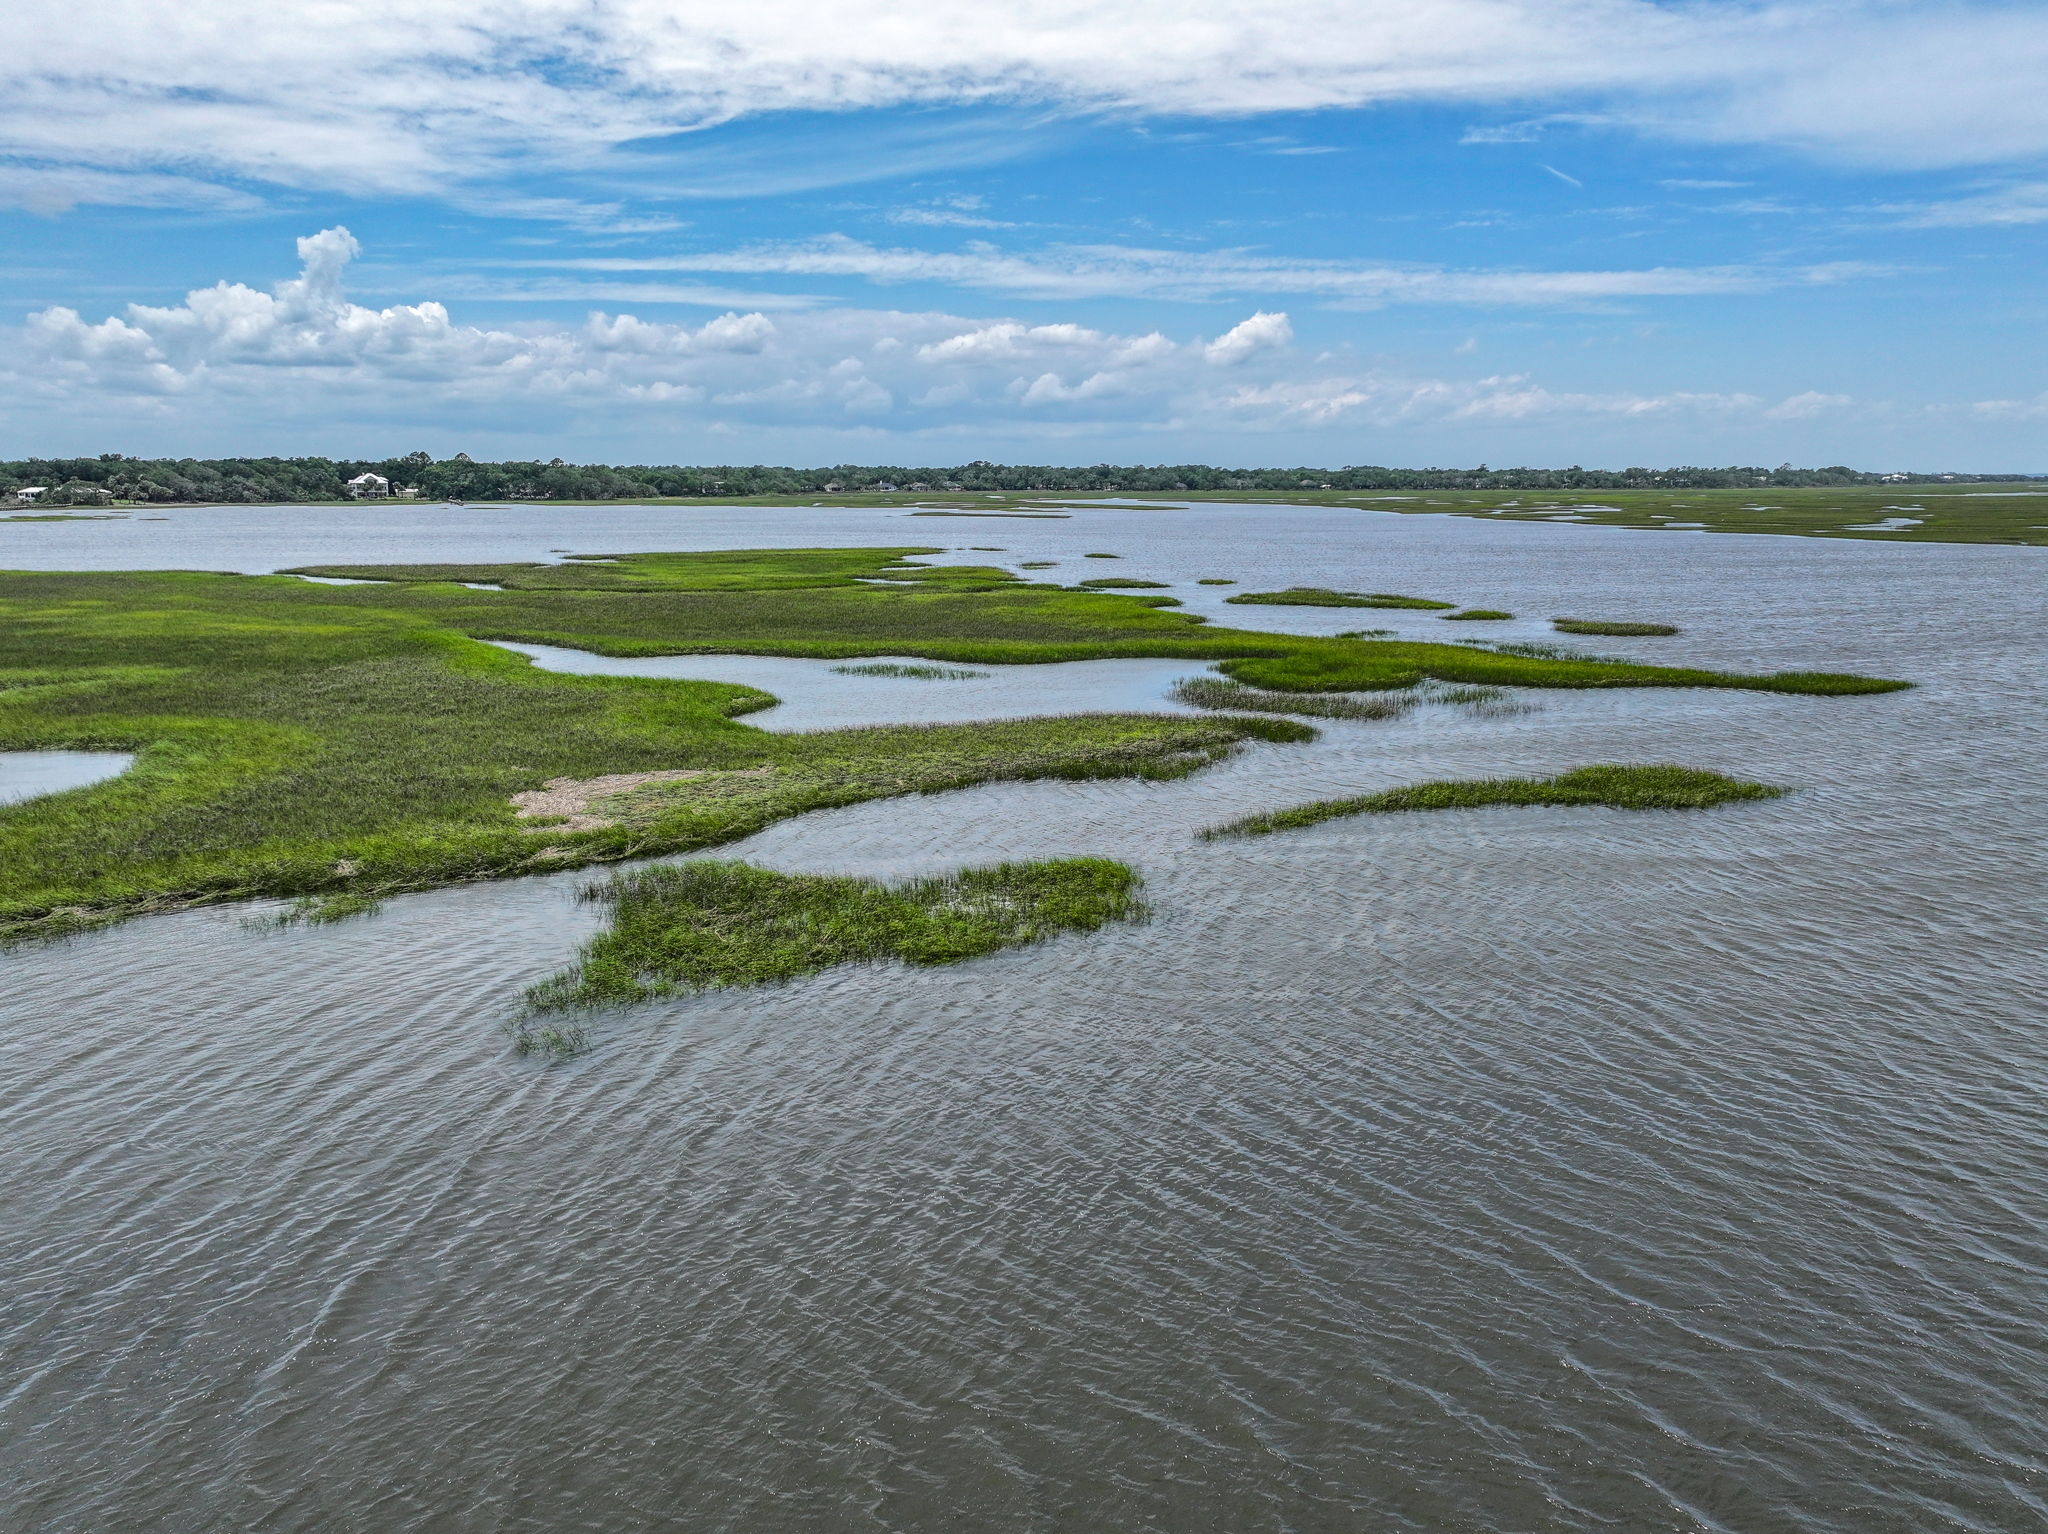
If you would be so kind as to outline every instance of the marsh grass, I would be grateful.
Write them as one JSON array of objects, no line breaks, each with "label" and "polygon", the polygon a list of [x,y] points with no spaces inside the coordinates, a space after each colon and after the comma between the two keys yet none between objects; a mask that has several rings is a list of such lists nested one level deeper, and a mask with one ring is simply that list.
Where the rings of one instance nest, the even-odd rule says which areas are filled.
[{"label": "marsh grass", "polygon": [[1617,636],[1670,636],[1681,632],[1677,625],[1643,622],[1614,622],[1568,618],[1554,618],[1551,624],[1556,631],[1569,634]]},{"label": "marsh grass", "polygon": [[1505,611],[1474,608],[1440,614],[1442,621],[1501,621],[1513,619],[1514,614]]},{"label": "marsh grass", "polygon": [[246,925],[254,929],[283,928],[305,925],[324,925],[376,914],[381,910],[382,901],[369,895],[348,891],[327,894],[303,896],[296,899],[284,910],[265,917],[251,919]]},{"label": "marsh grass", "polygon": [[1366,698],[1340,695],[1266,692],[1224,677],[1204,676],[1181,679],[1168,693],[1175,700],[1201,708],[1229,712],[1247,711],[1332,719],[1377,720],[1398,717],[1409,710],[1418,699],[1413,693],[1397,692]]},{"label": "marsh grass", "polygon": [[1091,552],[1085,554],[1084,557],[1092,559],[1117,559],[1123,557],[1117,554],[1105,552]]},{"label": "marsh grass", "polygon": [[1220,578],[1204,578],[1198,580],[1195,584],[1207,586],[1226,586],[1238,584],[1234,579]]},{"label": "marsh grass", "polygon": [[925,679],[972,679],[988,677],[991,673],[970,668],[887,662],[838,665],[829,668],[834,674]]},{"label": "marsh grass", "polygon": [[1292,587],[1278,592],[1244,593],[1225,599],[1228,604],[1432,610],[1451,609],[1457,604],[1387,593],[1357,593],[1310,587]]},{"label": "marsh grass", "polygon": [[1339,639],[1374,639],[1395,637],[1399,631],[1393,629],[1381,628],[1345,631],[1333,636]]},{"label": "marsh grass", "polygon": [[1083,589],[1166,589],[1169,583],[1135,578],[1109,577],[1083,580],[1076,584]]},{"label": "marsh grass", "polygon": [[1058,561],[1031,561],[1020,563],[1019,568],[1029,570],[1047,569],[1057,567]]},{"label": "marsh grass", "polygon": [[[356,585],[192,572],[0,572],[0,747],[134,751],[129,772],[86,788],[0,807],[0,940],[66,935],[122,916],[244,898],[384,894],[714,846],[809,809],[1014,777],[1177,776],[1217,759],[1242,739],[1308,739],[1308,726],[1271,716],[1101,716],[787,735],[754,730],[738,717],[773,702],[768,693],[726,683],[549,673],[480,639],[560,645],[611,656],[742,652],[847,662],[899,655],[951,666],[1144,657],[1207,662],[1255,690],[1308,694],[1411,689],[1421,682],[1556,687],[1693,686],[1826,694],[1888,691],[1905,683],[1841,675],[1745,675],[1396,640],[1371,643],[1199,626],[1168,609],[1173,597],[1030,585],[1003,569],[906,565],[931,549],[905,547],[627,555],[549,565],[329,567]],[[549,780],[684,769],[726,788],[651,796],[611,827],[572,832],[517,821],[508,800]],[[863,584],[884,569],[908,585]],[[458,578],[507,588],[469,590]]]},{"label": "marsh grass", "polygon": [[1138,877],[1126,866],[1099,858],[992,865],[894,885],[866,879],[778,873],[735,861],[697,860],[648,868],[589,885],[583,898],[612,907],[612,926],[584,946],[573,966],[528,991],[528,1005],[536,1013],[626,1004],[669,995],[784,981],[836,965],[896,961],[921,966],[949,964],[1067,932],[1085,931],[1143,916]]},{"label": "marsh grass", "polygon": [[1428,782],[1370,795],[1313,802],[1285,810],[1251,816],[1203,831],[1204,838],[1259,835],[1300,828],[1351,815],[1506,806],[1599,806],[1638,811],[1706,808],[1730,802],[1774,798],[1788,792],[1783,788],[1735,779],[1713,772],[1667,764],[1600,764],[1571,770],[1550,778],[1509,778]]},{"label": "marsh grass", "polygon": [[586,1052],[590,1046],[587,1031],[580,1026],[556,1022],[540,1023],[524,1019],[507,1030],[510,1044],[515,1054],[521,1056],[538,1055],[556,1061],[569,1059]]}]

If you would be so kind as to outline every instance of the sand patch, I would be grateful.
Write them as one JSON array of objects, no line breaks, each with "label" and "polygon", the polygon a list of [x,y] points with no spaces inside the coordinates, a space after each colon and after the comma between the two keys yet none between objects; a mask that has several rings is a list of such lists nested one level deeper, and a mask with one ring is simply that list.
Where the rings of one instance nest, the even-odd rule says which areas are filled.
[{"label": "sand patch", "polygon": [[607,775],[584,779],[561,777],[548,780],[542,788],[514,794],[510,800],[519,819],[545,820],[547,824],[528,828],[537,831],[585,831],[611,828],[619,823],[617,816],[599,813],[601,802],[652,784],[686,781],[711,776],[757,776],[773,769],[764,767],[737,772],[717,772],[709,769],[671,770]]}]

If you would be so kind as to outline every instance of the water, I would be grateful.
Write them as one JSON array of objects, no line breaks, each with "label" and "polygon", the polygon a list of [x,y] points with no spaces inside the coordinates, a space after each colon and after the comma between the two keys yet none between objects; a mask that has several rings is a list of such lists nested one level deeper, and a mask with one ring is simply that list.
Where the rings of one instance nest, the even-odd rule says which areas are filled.
[{"label": "water", "polygon": [[[774,867],[907,875],[977,858],[1106,853],[1145,873],[1154,920],[938,971],[838,970],[783,987],[652,1006],[596,1024],[592,1053],[559,1066],[514,1057],[499,1032],[520,987],[556,969],[594,925],[570,875],[403,897],[375,920],[261,934],[237,910],[189,911],[6,957],[0,1446],[9,1529],[1215,1531],[2009,1531],[2045,1525],[2043,1088],[2041,551],[1636,532],[1317,509],[1111,509],[1000,527],[1009,560],[1123,552],[1119,574],[1406,591],[1524,613],[1488,636],[1539,638],[1544,614],[1682,622],[1682,637],[1594,641],[1601,651],[1734,666],[1865,670],[1917,679],[1913,692],[1845,700],[1674,691],[1535,696],[1536,712],[1499,720],[1437,705],[1387,723],[1334,723],[1315,747],[1258,746],[1183,783],[1022,783],[804,816],[733,849]],[[950,538],[883,512],[531,508],[418,527],[354,510],[175,512],[171,523],[10,526],[0,557],[50,567],[547,557],[548,551]],[[1539,771],[1606,759],[1672,760],[1797,786],[1787,799],[1684,816],[1550,809],[1372,818],[1249,841],[1198,842],[1194,830],[1254,809],[1432,777]],[[1192,610],[1265,628],[1446,632],[1429,613],[1223,607],[1224,589],[1175,585]],[[972,683],[835,678],[879,717]]]},{"label": "water", "polygon": [[132,753],[71,751],[0,752],[0,805],[85,786],[112,778],[127,770],[134,760]]}]

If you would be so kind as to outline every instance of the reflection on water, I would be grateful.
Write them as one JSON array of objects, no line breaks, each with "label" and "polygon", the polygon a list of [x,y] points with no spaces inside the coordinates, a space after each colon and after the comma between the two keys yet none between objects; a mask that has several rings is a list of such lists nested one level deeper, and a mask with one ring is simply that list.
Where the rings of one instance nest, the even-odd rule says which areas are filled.
[{"label": "reflection on water", "polygon": [[[513,1057],[499,1031],[521,987],[556,969],[597,921],[568,875],[411,895],[365,922],[252,934],[240,908],[184,912],[5,957],[7,1179],[0,1183],[0,1457],[22,1529],[913,1531],[1512,1531],[2009,1531],[2042,1526],[2046,1036],[2041,1026],[2041,552],[1623,532],[1297,508],[1108,509],[1004,529],[1017,561],[1109,550],[1223,621],[1197,576],[1415,591],[1521,612],[1680,621],[1683,637],[1601,643],[1684,664],[1905,673],[1918,690],[1845,700],[1702,692],[1559,693],[1507,720],[1439,706],[1244,753],[1185,782],[1012,783],[804,816],[729,849],[773,867],[906,875],[984,859],[1093,853],[1129,859],[1146,875],[1154,920],[937,971],[851,969],[599,1019],[592,1054],[552,1067]],[[1786,799],[1680,816],[1553,808],[1365,818],[1251,841],[1197,842],[1195,830],[1258,808],[1432,777],[1549,771],[1599,760],[1672,760],[1797,787]],[[660,511],[679,543],[897,542],[883,513],[520,509],[504,515],[539,550],[656,547],[643,514]],[[871,719],[980,683],[830,676],[817,664],[690,656],[679,667],[785,665],[781,728],[839,698]],[[515,557],[502,542],[455,550],[352,509],[317,512],[323,551],[275,561]],[[1263,608],[1260,625],[1334,633],[1356,614]],[[1160,674],[1102,673],[1094,707],[1121,707]],[[172,535],[150,562],[219,565]]]},{"label": "reflection on water", "polygon": [[72,751],[29,751],[21,752],[0,752],[0,805],[97,783],[124,773],[134,760],[132,753]]},{"label": "reflection on water", "polygon": [[[775,707],[744,716],[751,726],[783,732],[897,723],[934,724],[1081,712],[1200,712],[1167,698],[1174,682],[1209,671],[1208,662],[1180,660],[1104,660],[1031,665],[974,665],[985,676],[932,678],[847,674],[833,670],[846,661],[721,654],[614,658],[568,648],[505,642],[501,647],[529,656],[543,669],[579,674],[665,677],[737,683],[768,692],[780,700]],[[918,665],[916,657],[882,656],[869,659]]]}]

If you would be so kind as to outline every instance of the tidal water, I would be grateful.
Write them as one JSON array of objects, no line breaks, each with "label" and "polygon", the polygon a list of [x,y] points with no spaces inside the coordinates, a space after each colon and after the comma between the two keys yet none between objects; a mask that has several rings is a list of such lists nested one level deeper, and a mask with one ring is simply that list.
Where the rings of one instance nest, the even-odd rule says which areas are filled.
[{"label": "tidal water", "polygon": [[[560,967],[595,926],[573,874],[402,897],[373,919],[308,930],[252,930],[249,907],[184,912],[0,957],[0,1526],[27,1531],[1009,1531],[1906,1534],[2048,1528],[2048,1027],[2043,964],[2048,557],[2043,551],[1613,530],[1318,508],[1079,509],[1069,520],[921,519],[863,509],[394,507],[169,511],[162,520],[0,526],[0,567],[268,569],[318,561],[531,559],[650,548],[944,544],[943,560],[1059,560],[1053,579],[1120,573],[1171,582],[1190,610],[1249,628],[1539,638],[1551,614],[1680,622],[1677,638],[1578,642],[1588,650],[1727,667],[1859,670],[1914,679],[1911,692],[1839,699],[1719,692],[1532,693],[1504,718],[1434,703],[1391,722],[1333,722],[1313,746],[1256,746],[1185,781],[1012,784],[806,815],[727,850],[776,868],[899,876],[999,858],[1107,854],[1143,872],[1152,920],[939,970],[841,969],[785,986],[655,1004],[593,1021],[589,1054],[555,1065],[513,1055],[502,1032],[523,987]],[[1674,761],[1792,786],[1785,799],[1682,815],[1543,809],[1374,817],[1247,841],[1200,842],[1198,829],[1258,809],[1438,777],[1531,773],[1608,760]],[[776,690],[768,728],[1158,706],[1180,665],[995,669],[973,682],[835,676],[817,664],[722,657],[656,664]],[[1199,576],[1406,592],[1517,611],[1513,624],[1446,624],[1427,613],[1228,607]]]}]

